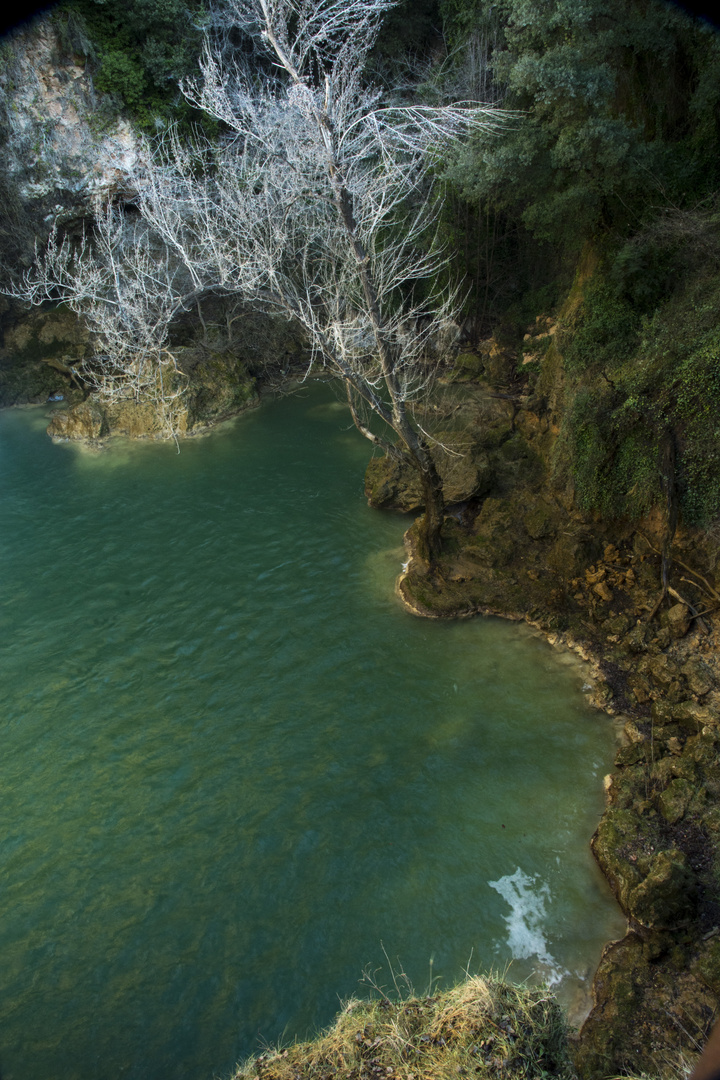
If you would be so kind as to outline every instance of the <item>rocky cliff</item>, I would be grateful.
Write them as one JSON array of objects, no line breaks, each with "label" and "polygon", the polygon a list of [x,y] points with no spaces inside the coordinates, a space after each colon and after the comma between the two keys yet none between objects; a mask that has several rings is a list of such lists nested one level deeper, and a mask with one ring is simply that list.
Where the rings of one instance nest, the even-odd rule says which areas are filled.
[{"label": "rocky cliff", "polygon": [[[576,1064],[582,1076],[598,1078],[622,1072],[662,1075],[680,1051],[691,1054],[704,1040],[720,1004],[720,813],[720,632],[716,618],[720,597],[717,542],[712,531],[679,527],[670,550],[669,589],[662,600],[662,551],[668,527],[662,507],[643,517],[608,520],[579,508],[566,448],[567,403],[572,394],[557,333],[577,302],[577,290],[553,318],[540,317],[520,336],[483,340],[448,372],[431,407],[439,443],[463,454],[462,470],[446,448],[436,447],[438,466],[447,478],[452,505],[444,527],[444,554],[437,569],[428,575],[413,559],[413,527],[408,531],[409,563],[398,584],[401,596],[408,608],[425,617],[454,617],[486,612],[526,621],[544,631],[552,642],[575,650],[593,663],[594,703],[624,720],[625,741],[616,758],[616,771],[606,778],[607,809],[592,840],[592,849],[628,920],[628,936],[607,946],[594,982],[595,1005],[576,1043]],[[366,488],[371,503],[402,509],[420,509],[414,477],[382,457],[367,469]]]}]

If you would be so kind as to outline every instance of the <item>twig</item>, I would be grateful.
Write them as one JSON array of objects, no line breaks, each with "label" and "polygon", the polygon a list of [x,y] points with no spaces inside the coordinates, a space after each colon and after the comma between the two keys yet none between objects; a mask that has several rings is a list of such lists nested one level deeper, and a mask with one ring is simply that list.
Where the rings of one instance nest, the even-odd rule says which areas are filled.
[{"label": "twig", "polygon": [[666,587],[663,587],[659,597],[651,611],[646,622],[651,623],[666,596],[668,591]]}]

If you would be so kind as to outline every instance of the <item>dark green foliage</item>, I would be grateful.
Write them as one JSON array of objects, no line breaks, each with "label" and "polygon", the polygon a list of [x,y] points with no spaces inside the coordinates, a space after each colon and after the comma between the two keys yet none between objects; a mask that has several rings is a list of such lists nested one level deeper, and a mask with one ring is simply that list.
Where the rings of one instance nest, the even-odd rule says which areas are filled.
[{"label": "dark green foliage", "polygon": [[720,34],[673,4],[651,0],[441,0],[448,40],[459,49],[450,71],[457,81],[472,47],[475,51],[475,83],[489,87],[504,107],[518,111],[496,140],[470,142],[447,166],[450,194],[443,211],[442,228],[458,253],[458,265],[470,283],[469,305],[486,325],[515,325],[518,339],[537,314],[548,314],[561,287],[563,268],[575,263],[585,244],[601,255],[600,266],[582,286],[578,303],[570,305],[557,341],[568,374],[564,438],[558,450],[573,473],[580,505],[608,516],[640,516],[672,495],[687,523],[705,523],[720,515],[720,422],[716,421],[720,371],[720,279]]},{"label": "dark green foliage", "polygon": [[442,19],[437,0],[403,0],[387,14],[373,51],[373,60],[382,63],[404,61],[408,55],[424,58],[442,42]]},{"label": "dark green foliage", "polygon": [[152,129],[157,119],[188,120],[193,112],[179,93],[178,80],[197,71],[201,42],[202,9],[198,0],[130,0],[122,5],[108,0],[66,0],[59,10],[59,17],[66,20],[66,36],[70,45],[90,58],[96,66],[94,80],[97,88],[109,95],[141,126]]},{"label": "dark green foliage", "polygon": [[637,345],[640,325],[640,316],[638,310],[622,296],[618,289],[599,275],[592,280],[586,289],[580,309],[570,325],[564,328],[563,339],[563,348],[567,369],[573,372],[587,370],[602,374],[606,381],[612,377],[608,374],[633,353]]},{"label": "dark green foliage", "polygon": [[455,38],[474,24],[488,30],[486,58],[503,105],[521,112],[496,143],[479,142],[458,156],[449,169],[451,177],[465,197],[474,203],[487,201],[518,217],[535,236],[574,248],[600,229],[627,232],[655,205],[674,199],[680,206],[714,188],[719,181],[718,102],[720,98],[720,46],[717,34],[668,3],[615,0],[505,0],[493,7],[478,0],[445,0],[444,10]]},{"label": "dark green foliage", "polygon": [[703,525],[720,516],[720,416],[717,405],[720,395],[720,278],[707,270],[686,271],[673,295],[652,316],[641,321],[635,310],[614,291],[607,278],[599,275],[589,289],[566,350],[572,368],[581,379],[572,398],[566,421],[579,501],[585,509],[595,509],[610,517],[627,516],[638,517],[665,498],[664,448],[671,443],[675,457],[675,494],[684,519],[689,524]]}]

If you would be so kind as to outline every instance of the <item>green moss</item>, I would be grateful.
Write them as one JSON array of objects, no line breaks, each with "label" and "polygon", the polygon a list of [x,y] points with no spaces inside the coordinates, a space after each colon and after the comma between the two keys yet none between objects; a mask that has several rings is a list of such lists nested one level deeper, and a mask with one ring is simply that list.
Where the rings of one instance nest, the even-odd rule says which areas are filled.
[{"label": "green moss", "polygon": [[461,353],[456,358],[449,376],[449,381],[454,382],[471,382],[478,381],[483,377],[484,371],[484,363],[482,357],[474,353],[467,352]]}]

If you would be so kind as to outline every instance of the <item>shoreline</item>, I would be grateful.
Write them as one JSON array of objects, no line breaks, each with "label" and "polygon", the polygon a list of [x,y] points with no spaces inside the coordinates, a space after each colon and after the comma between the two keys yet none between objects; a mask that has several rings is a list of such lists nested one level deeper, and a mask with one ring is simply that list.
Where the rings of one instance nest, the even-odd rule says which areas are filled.
[{"label": "shoreline", "polygon": [[[716,629],[709,640],[690,620],[669,634],[666,619],[653,644],[649,637],[655,630],[647,619],[622,628],[616,616],[604,621],[604,640],[597,623],[584,623],[595,635],[558,627],[557,608],[529,607],[538,597],[524,595],[525,605],[482,602],[482,592],[502,593],[498,577],[513,583],[518,562],[494,570],[491,589],[463,576],[459,595],[452,568],[463,561],[463,552],[444,563],[431,587],[416,563],[412,526],[405,534],[406,561],[394,589],[405,611],[422,618],[463,618],[486,614],[521,623],[544,637],[553,648],[572,653],[588,666],[593,689],[587,702],[623,726],[613,769],[604,779],[606,806],[589,846],[628,924],[625,936],[605,943],[592,983],[592,1006],[574,1040],[575,1064],[584,1080],[594,1080],[622,1071],[663,1073],[670,1053],[691,1056],[705,1040],[720,1004],[720,915],[720,905],[712,900],[720,866],[720,808],[715,815],[710,800],[716,773],[720,795],[720,714],[708,660],[717,672]],[[638,671],[655,663],[658,684]],[[591,582],[599,574],[593,565],[585,572]],[[707,668],[708,685],[698,681]]]}]

